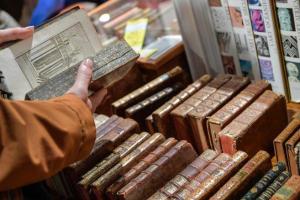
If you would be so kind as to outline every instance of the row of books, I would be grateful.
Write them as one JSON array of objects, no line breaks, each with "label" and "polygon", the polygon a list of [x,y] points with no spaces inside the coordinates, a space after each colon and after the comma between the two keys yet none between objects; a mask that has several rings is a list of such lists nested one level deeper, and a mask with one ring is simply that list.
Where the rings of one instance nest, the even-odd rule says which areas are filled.
[{"label": "row of books", "polygon": [[[299,10],[300,4],[298,1],[283,0],[274,1],[270,0],[247,0],[243,1],[235,0],[202,0],[204,1],[190,0],[184,1],[176,0],[174,3],[190,67],[199,75],[205,73],[198,68],[206,69],[207,73],[229,73],[243,75],[256,80],[264,79],[270,82],[274,91],[281,94],[285,94],[291,102],[300,102],[299,92],[300,84],[299,35],[299,26],[296,20],[300,14]],[[192,14],[186,15],[187,11]]]},{"label": "row of books", "polygon": [[153,200],[174,199],[244,199],[298,199],[300,194],[300,177],[289,171],[287,165],[280,161],[272,167],[270,154],[265,151],[260,150],[251,156],[242,151],[238,151],[233,154],[224,153],[213,150],[207,148],[199,157],[191,144],[183,140],[177,140],[173,138],[165,138],[161,133],[150,134],[146,132],[139,133],[137,122],[115,116],[109,117],[100,115],[94,118],[97,129],[96,142],[92,152],[87,159],[74,164],[47,181],[48,185],[59,198],[91,199],[149,199]]},{"label": "row of books", "polygon": [[[192,144],[196,149],[199,154],[208,148],[214,149],[219,152],[225,152],[233,155],[236,151],[241,150],[252,156],[260,149],[272,153],[273,149],[272,142],[276,137],[287,125],[288,120],[287,115],[286,101],[283,95],[278,95],[271,91],[271,85],[266,81],[261,80],[251,83],[249,78],[233,75],[219,75],[213,78],[207,74],[184,89],[176,95],[169,93],[169,100],[159,107],[164,96],[158,94],[164,94],[166,82],[172,80],[170,74],[175,75],[176,69],[179,73],[179,68],[176,68],[171,71],[163,75],[123,97],[112,104],[113,110],[117,115],[124,115],[132,118],[143,124],[145,119],[149,133],[160,132],[169,137],[174,137],[181,140],[186,140]],[[250,140],[259,140],[252,144],[248,142]],[[270,127],[264,125],[269,123],[275,124]],[[136,111],[144,114],[132,115]],[[276,115],[280,112],[280,118]],[[173,87],[176,87],[173,81]]]}]

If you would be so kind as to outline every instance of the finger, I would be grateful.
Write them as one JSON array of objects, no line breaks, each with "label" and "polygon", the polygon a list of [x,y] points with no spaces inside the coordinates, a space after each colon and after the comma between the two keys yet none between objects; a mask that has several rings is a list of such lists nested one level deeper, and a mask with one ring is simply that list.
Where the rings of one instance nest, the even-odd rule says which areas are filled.
[{"label": "finger", "polygon": [[85,59],[87,60],[83,61],[78,70],[78,71],[75,83],[74,84],[75,87],[86,90],[87,92],[89,84],[91,80],[92,74],[93,62],[89,59]]},{"label": "finger", "polygon": [[0,44],[4,42],[12,41],[14,40],[21,39],[25,39],[33,35],[34,29],[34,27],[32,26],[24,28],[11,28],[3,30],[0,31]]},{"label": "finger", "polygon": [[90,100],[92,104],[92,108],[94,108],[91,110],[96,110],[97,107],[103,103],[105,98],[107,95],[107,89],[102,89],[96,92],[91,96],[89,97],[89,101]]}]

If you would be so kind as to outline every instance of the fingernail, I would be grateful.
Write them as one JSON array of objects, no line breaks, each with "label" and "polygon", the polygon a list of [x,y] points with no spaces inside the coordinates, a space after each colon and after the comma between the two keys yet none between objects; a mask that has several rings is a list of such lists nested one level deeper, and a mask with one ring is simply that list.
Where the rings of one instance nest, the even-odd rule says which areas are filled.
[{"label": "fingernail", "polygon": [[34,29],[34,26],[27,26],[26,29]]},{"label": "fingernail", "polygon": [[88,59],[84,60],[83,64],[87,66],[92,66],[93,64],[92,60],[91,59]]}]

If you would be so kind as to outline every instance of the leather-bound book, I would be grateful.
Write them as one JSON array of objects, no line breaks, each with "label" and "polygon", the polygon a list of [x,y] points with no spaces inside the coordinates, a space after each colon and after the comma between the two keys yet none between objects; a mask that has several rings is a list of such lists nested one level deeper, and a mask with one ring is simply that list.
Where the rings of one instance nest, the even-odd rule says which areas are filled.
[{"label": "leather-bound book", "polygon": [[300,176],[294,175],[293,175],[271,198],[271,200],[299,200],[300,198]]},{"label": "leather-bound book", "polygon": [[146,128],[148,132],[152,134],[158,131],[157,130],[157,129],[154,123],[153,117],[154,116],[150,115],[145,119]]},{"label": "leather-bound book", "polygon": [[85,174],[82,176],[82,180],[78,184],[81,185],[86,188],[92,183],[99,177],[109,170],[112,167],[116,164],[122,159],[130,153],[141,144],[150,137],[150,133],[144,132],[140,134],[134,134],[119,146],[113,150],[113,153],[108,156],[89,171]]},{"label": "leather-bound book", "polygon": [[[287,123],[287,113],[285,97],[281,95],[278,95],[271,91],[267,90],[253,103],[244,111],[227,126],[219,133],[219,135],[223,151],[232,155],[239,150],[246,152],[249,156],[253,156],[257,152],[260,150],[264,150],[273,155],[273,141],[280,132],[286,127]],[[278,113],[280,113],[280,117],[278,117]],[[250,141],[256,141],[254,142],[248,142]]]},{"label": "leather-bound book", "polygon": [[274,180],[285,170],[286,170],[286,164],[282,162],[279,162],[271,169],[255,184],[242,198],[242,200],[255,200],[261,193],[265,191],[267,187],[271,185]]},{"label": "leather-bound book", "polygon": [[212,175],[213,172],[219,169],[225,169],[232,165],[235,161],[227,154],[222,153],[216,157],[210,164],[194,177],[190,182],[186,184],[179,190],[175,192],[172,196],[173,199],[179,199],[183,200],[188,198],[197,188],[201,186],[202,182],[207,178]]},{"label": "leather-bound book", "polygon": [[182,171],[171,180],[148,199],[149,200],[166,200],[174,194],[185,185],[189,183],[194,177],[208,165],[209,165],[218,154],[214,151],[209,149],[205,151],[197,158]]},{"label": "leather-bound book", "polygon": [[158,133],[157,133],[153,135],[139,146],[126,156],[117,164],[111,168],[108,172],[101,176],[95,181],[91,184],[91,189],[93,194],[96,198],[97,199],[101,199],[103,198],[105,189],[115,181],[116,181],[118,177],[122,174],[124,174],[133,166],[138,163],[140,159],[141,159],[147,155],[156,148],[162,143],[164,142],[165,138],[162,134]]},{"label": "leather-bound book", "polygon": [[144,121],[146,117],[150,115],[153,111],[163,104],[164,102],[168,100],[173,96],[178,93],[178,91],[182,88],[182,84],[176,82],[173,86],[167,87],[163,89],[149,97],[126,109],[125,112],[125,116],[133,119],[137,121],[140,125],[144,124]]},{"label": "leather-bound book", "polygon": [[271,89],[271,85],[266,81],[262,80],[256,82],[249,85],[243,90],[235,97],[219,110],[211,116],[208,119],[208,123],[207,123],[209,136],[210,146],[215,150],[219,152],[221,152],[222,151],[220,142],[219,141],[218,133],[234,119],[238,115],[244,110],[255,100],[266,90]]},{"label": "leather-bound book", "polygon": [[210,199],[211,200],[225,200],[240,199],[251,187],[254,184],[272,167],[270,156],[267,152],[263,151],[259,151],[256,155],[247,162],[241,169],[222,186]]},{"label": "leather-bound book", "polygon": [[194,144],[191,133],[191,128],[188,122],[187,115],[187,114],[203,101],[206,99],[215,92],[219,88],[227,82],[233,77],[229,75],[220,75],[214,79],[205,86],[181,104],[171,112],[171,116],[173,121],[173,124],[175,127],[176,134],[176,138],[186,140],[192,144]]},{"label": "leather-bound book", "polygon": [[296,159],[298,171],[299,174],[300,172],[300,141],[297,142],[299,143],[297,143],[294,151],[296,152]]},{"label": "leather-bound book", "polygon": [[207,117],[210,116],[226,103],[232,98],[240,91],[247,86],[250,82],[249,78],[244,77],[234,76],[231,80],[226,83],[221,87],[213,94],[206,99],[202,102],[194,109],[188,113],[188,118],[191,125],[193,134],[193,138],[196,144],[196,149],[200,152],[206,149],[210,148],[208,132],[207,127]]},{"label": "leather-bound book", "polygon": [[96,129],[103,125],[108,119],[109,121],[109,117],[105,115],[100,114],[98,115],[94,115],[94,121]]},{"label": "leather-bound book", "polygon": [[282,186],[289,178],[290,177],[290,173],[287,171],[283,171],[271,184],[271,185],[266,188],[261,194],[258,198],[255,199],[259,200],[269,200]]},{"label": "leather-bound book", "polygon": [[174,109],[184,101],[186,100],[206,85],[213,78],[209,75],[204,75],[201,77],[193,83],[191,84],[177,95],[172,98],[172,99],[168,101],[162,106],[153,112],[152,114],[155,125],[157,127],[157,131],[165,135],[170,136],[175,136],[171,134],[169,134],[173,132],[174,128],[173,124],[172,124],[170,116],[170,112]]},{"label": "leather-bound book", "polygon": [[134,166],[127,172],[123,175],[110,186],[108,187],[106,192],[107,196],[111,199],[116,199],[116,195],[119,190],[127,184],[134,178],[137,176],[144,170],[154,162],[157,160],[171,148],[177,143],[177,140],[173,138],[169,138],[160,145],[153,151],[147,155],[147,156],[140,160],[140,162]]},{"label": "leather-bound book", "polygon": [[141,101],[150,95],[154,94],[156,92],[169,84],[174,80],[172,79],[176,79],[183,74],[183,70],[179,67],[175,67],[175,68],[151,81],[145,85],[135,90],[127,95],[116,101],[112,103],[113,111],[115,113],[122,116],[124,113],[125,109],[135,104],[140,101]]},{"label": "leather-bound book", "polygon": [[210,176],[206,177],[201,183],[199,187],[197,187],[194,191],[190,193],[186,199],[197,199],[202,200],[207,199],[215,193],[232,175],[237,172],[248,157],[246,153],[239,151],[232,158],[232,162],[230,162],[223,168],[218,168],[212,172]]},{"label": "leather-bound book", "polygon": [[293,176],[294,175],[299,175],[298,165],[297,160],[297,151],[296,153],[295,148],[300,139],[300,129],[298,129],[285,144],[286,148],[287,156],[289,165],[289,169]]},{"label": "leather-bound book", "polygon": [[156,161],[152,164],[138,176],[131,181],[125,186],[117,193],[118,199],[123,200],[136,200],[145,199],[149,197],[183,169],[197,157],[197,155],[191,144],[185,141],[180,141],[166,153]]},{"label": "leather-bound book", "polygon": [[274,139],[273,143],[275,152],[275,157],[276,155],[277,162],[283,162],[287,164],[288,165],[289,163],[287,159],[287,153],[285,148],[285,144],[300,127],[300,119],[296,118],[294,119],[293,119],[283,131]]}]

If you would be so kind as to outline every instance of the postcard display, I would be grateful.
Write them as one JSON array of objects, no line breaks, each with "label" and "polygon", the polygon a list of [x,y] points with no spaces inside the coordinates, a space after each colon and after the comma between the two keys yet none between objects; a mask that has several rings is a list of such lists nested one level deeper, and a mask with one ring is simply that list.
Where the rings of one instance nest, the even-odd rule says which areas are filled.
[{"label": "postcard display", "polygon": [[287,84],[289,87],[290,101],[300,103],[300,59],[299,55],[300,33],[300,2],[296,0],[277,0],[276,5],[277,16],[279,21],[282,43],[284,52],[285,64],[285,70],[287,77]]}]

